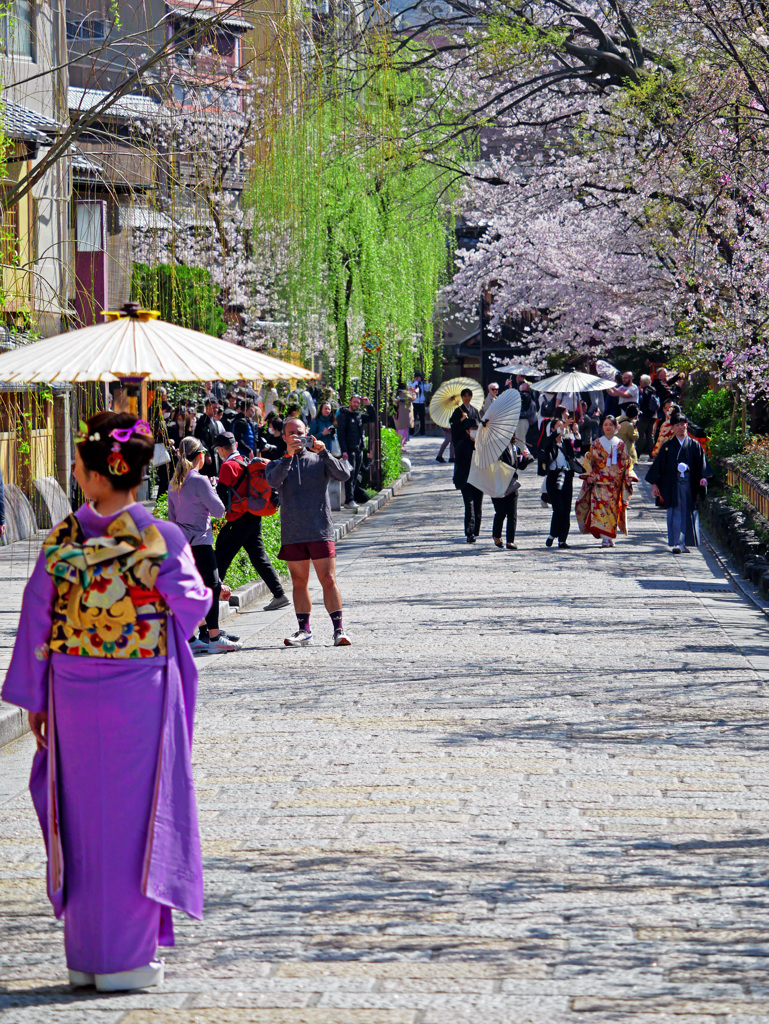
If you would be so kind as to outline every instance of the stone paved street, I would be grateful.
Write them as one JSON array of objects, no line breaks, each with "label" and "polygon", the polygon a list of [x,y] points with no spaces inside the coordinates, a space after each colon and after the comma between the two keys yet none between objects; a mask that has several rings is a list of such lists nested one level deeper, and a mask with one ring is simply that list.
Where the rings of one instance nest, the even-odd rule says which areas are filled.
[{"label": "stone paved street", "polygon": [[0,751],[0,1019],[3,1024],[552,1024],[636,1020],[641,1024],[755,1024],[769,1020],[769,938],[767,873],[769,792],[766,617],[731,588],[711,554],[698,552],[674,560],[664,545],[662,516],[639,493],[630,510],[631,537],[609,551],[574,533],[570,552],[544,549],[548,521],[533,468],[524,473],[517,552],[498,551],[490,541],[490,518],[474,548],[463,543],[460,497],[451,487],[451,467],[433,462],[437,441],[409,445],[418,472],[392,502],[340,545],[340,579],[353,648],[333,649],[326,613],[313,615],[318,647],[285,649],[281,639],[296,628],[293,615],[250,611],[238,617],[245,651],[202,662],[195,757],[206,872],[207,909],[202,925],[177,916],[177,948],[166,952],[168,979],[161,991],[111,997],[69,992],[60,931],[45,897],[42,846],[25,786],[32,745],[28,736]]}]

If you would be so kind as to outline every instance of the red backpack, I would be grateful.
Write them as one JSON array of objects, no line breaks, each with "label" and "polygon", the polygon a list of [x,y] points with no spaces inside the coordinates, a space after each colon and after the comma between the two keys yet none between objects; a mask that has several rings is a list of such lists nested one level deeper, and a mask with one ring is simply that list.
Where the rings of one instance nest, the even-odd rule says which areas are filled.
[{"label": "red backpack", "polygon": [[269,461],[255,457],[249,464],[239,462],[243,467],[243,471],[234,484],[228,486],[228,500],[226,504],[226,511],[240,514],[247,512],[259,516],[269,517],[277,513],[279,505],[279,497],[276,491],[271,488],[265,477],[265,469]]}]

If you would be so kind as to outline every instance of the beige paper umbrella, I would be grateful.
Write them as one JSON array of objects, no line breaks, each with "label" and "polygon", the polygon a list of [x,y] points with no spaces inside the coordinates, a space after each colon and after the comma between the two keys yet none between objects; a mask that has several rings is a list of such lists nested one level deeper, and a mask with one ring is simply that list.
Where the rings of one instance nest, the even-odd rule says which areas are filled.
[{"label": "beige paper umbrella", "polygon": [[483,404],[484,398],[483,391],[479,383],[471,378],[458,377],[442,383],[436,391],[431,401],[429,409],[432,420],[439,426],[445,428],[449,427],[450,418],[455,409],[461,404],[461,391],[468,388],[473,392],[470,404],[479,410]]},{"label": "beige paper umbrella", "polygon": [[508,389],[490,405],[483,417],[475,438],[474,464],[480,469],[488,469],[498,460],[513,438],[520,417],[521,403],[521,395],[516,389]]},{"label": "beige paper umbrella", "polygon": [[106,322],[52,337],[0,355],[0,383],[73,383],[93,381],[109,382],[142,378],[158,381],[174,381],[314,379],[319,375],[303,367],[224,341],[213,336],[159,320],[157,313],[140,309],[130,302],[119,315],[108,314],[112,318]]}]

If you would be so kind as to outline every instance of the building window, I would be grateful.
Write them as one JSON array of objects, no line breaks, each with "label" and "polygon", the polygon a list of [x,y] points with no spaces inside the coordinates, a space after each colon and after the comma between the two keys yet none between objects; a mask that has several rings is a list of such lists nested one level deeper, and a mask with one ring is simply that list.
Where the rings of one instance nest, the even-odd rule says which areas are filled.
[{"label": "building window", "polygon": [[33,0],[8,0],[0,5],[0,48],[5,55],[20,55],[35,60],[34,45],[34,23]]},{"label": "building window", "polygon": [[103,41],[108,37],[108,27],[106,22],[98,15],[90,13],[82,16],[68,18],[66,23],[67,35],[67,41],[70,43],[78,41],[86,42]]},{"label": "building window", "polygon": [[0,208],[0,263],[7,265],[15,265],[18,261],[20,251],[19,220],[19,206],[16,204],[6,209]]}]

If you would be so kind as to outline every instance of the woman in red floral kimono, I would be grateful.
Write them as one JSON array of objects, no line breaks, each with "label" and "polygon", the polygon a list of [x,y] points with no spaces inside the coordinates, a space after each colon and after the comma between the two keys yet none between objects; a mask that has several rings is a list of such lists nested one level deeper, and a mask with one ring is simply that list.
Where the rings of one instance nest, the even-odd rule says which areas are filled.
[{"label": "woman in red floral kimono", "polygon": [[626,511],[632,491],[632,484],[638,480],[631,468],[631,461],[624,443],[616,436],[617,424],[614,416],[607,416],[602,423],[603,435],[594,441],[583,460],[587,471],[583,477],[583,486],[576,504],[576,514],[580,533],[589,533],[602,540],[603,547],[613,547],[618,530],[627,535]]},{"label": "woman in red floral kimono", "polygon": [[655,443],[651,453],[651,459],[654,460],[659,452],[663,444],[674,436],[674,431],[670,422],[671,416],[675,413],[680,413],[680,407],[670,399],[664,403],[663,408],[664,418],[661,422]]}]

